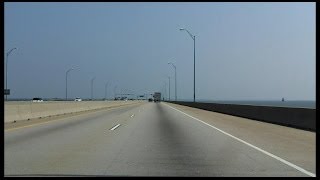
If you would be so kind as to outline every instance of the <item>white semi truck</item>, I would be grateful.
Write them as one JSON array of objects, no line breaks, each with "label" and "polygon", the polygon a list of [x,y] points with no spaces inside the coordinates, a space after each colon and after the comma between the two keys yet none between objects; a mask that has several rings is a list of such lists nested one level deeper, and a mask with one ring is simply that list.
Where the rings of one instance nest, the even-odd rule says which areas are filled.
[{"label": "white semi truck", "polygon": [[161,93],[159,92],[155,92],[153,96],[154,100],[154,102],[160,102],[161,100]]}]

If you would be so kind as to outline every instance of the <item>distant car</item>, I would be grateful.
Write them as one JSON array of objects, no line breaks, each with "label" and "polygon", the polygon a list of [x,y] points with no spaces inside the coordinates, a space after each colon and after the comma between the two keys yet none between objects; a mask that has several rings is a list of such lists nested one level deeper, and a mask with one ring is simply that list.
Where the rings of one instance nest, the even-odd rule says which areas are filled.
[{"label": "distant car", "polygon": [[76,97],[74,101],[82,101],[82,99],[78,97],[77,98]]},{"label": "distant car", "polygon": [[41,98],[33,98],[32,102],[43,102],[43,99]]},{"label": "distant car", "polygon": [[154,100],[151,98],[149,98],[148,101],[151,102]]}]

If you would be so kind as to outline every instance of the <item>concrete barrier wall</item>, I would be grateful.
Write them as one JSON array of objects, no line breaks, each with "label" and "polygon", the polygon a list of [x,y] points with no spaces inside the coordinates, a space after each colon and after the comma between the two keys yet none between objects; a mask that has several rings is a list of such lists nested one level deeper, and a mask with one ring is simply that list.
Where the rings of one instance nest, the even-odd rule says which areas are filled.
[{"label": "concrete barrier wall", "polygon": [[101,109],[101,108],[114,107],[132,104],[139,103],[143,101],[83,101],[79,102],[69,101],[51,101],[41,102],[13,101],[9,101],[5,102],[4,109],[5,109],[4,113],[4,117],[5,123],[24,120],[39,118],[64,114],[79,112],[88,110]]},{"label": "concrete barrier wall", "polygon": [[275,107],[264,106],[244,105],[222,104],[209,103],[191,102],[178,102],[170,101],[173,103],[196,108],[227,114],[266,122],[292,127],[300,129],[312,131],[316,131],[316,109],[300,108]]}]

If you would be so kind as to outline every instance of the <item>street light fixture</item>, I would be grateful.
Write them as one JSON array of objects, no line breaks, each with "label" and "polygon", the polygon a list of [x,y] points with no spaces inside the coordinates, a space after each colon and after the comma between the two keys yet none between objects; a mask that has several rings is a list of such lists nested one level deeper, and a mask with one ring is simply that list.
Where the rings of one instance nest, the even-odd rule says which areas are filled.
[{"label": "street light fixture", "polygon": [[66,102],[67,100],[67,89],[68,85],[67,87],[68,83],[67,85],[68,80],[67,82],[68,73],[72,70],[74,70],[74,68],[70,68],[70,69],[66,71]]},{"label": "street light fixture", "polygon": [[[7,87],[7,73],[8,75],[7,71],[8,69],[7,68],[8,62],[8,58],[12,51],[17,49],[18,48],[13,48],[7,52],[6,55],[6,71],[5,69],[6,73],[6,78],[5,87],[6,85],[5,89],[9,89]],[[7,93],[5,96],[5,100],[7,100]]]},{"label": "street light fixture", "polygon": [[183,31],[184,30],[190,35],[194,42],[194,103],[195,101],[195,36],[191,34],[188,30],[184,28],[180,28],[180,31]]},{"label": "street light fixture", "polygon": [[177,85],[176,72],[176,67],[173,63],[169,62],[167,63],[170,64],[174,67],[175,73],[175,101],[177,101]]}]

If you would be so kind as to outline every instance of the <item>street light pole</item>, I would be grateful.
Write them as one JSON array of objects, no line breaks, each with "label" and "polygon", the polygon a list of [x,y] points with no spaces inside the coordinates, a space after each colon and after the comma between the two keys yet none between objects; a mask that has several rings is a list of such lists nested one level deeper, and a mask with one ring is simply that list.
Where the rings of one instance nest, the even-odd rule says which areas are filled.
[{"label": "street light pole", "polygon": [[91,79],[91,100],[93,100],[93,82],[95,78],[95,77]]},{"label": "street light pole", "polygon": [[117,86],[115,86],[114,89],[114,96],[116,100],[116,92]]},{"label": "street light pole", "polygon": [[173,63],[169,62],[168,64],[170,64],[174,67],[175,73],[175,101],[177,101],[177,84],[176,71],[176,67]]},{"label": "street light pole", "polygon": [[194,41],[194,103],[195,101],[195,35],[193,39]]},{"label": "street light pole", "polygon": [[122,87],[120,93],[121,91],[121,100],[123,96],[123,89]]},{"label": "street light pole", "polygon": [[167,83],[165,81],[165,92],[164,92],[167,100],[168,100],[166,88],[167,88]]},{"label": "street light pole", "polygon": [[184,30],[187,31],[188,34],[190,35],[194,42],[194,103],[195,101],[195,41],[196,37],[190,33],[187,29],[183,28],[180,28],[180,31]]},{"label": "street light pole", "polygon": [[170,76],[168,76],[169,82],[169,102],[170,100]]},{"label": "street light pole", "polygon": [[107,91],[108,81],[105,86],[105,101],[107,98]]},{"label": "street light pole", "polygon": [[[7,68],[8,62],[8,58],[12,51],[18,48],[12,48],[11,50],[6,53],[6,71],[5,69],[6,73],[6,78],[5,87],[6,85],[5,89],[7,89],[7,73],[8,75],[7,71],[8,69]],[[5,100],[7,101],[7,93],[5,96]]]},{"label": "street light pole", "polygon": [[68,73],[72,70],[74,70],[74,68],[70,68],[66,73],[66,102],[67,100],[67,86],[68,88],[67,84],[68,80],[67,82]]}]

